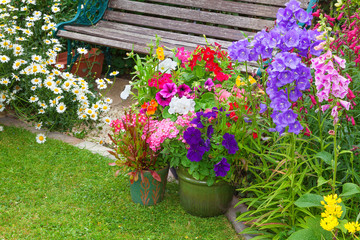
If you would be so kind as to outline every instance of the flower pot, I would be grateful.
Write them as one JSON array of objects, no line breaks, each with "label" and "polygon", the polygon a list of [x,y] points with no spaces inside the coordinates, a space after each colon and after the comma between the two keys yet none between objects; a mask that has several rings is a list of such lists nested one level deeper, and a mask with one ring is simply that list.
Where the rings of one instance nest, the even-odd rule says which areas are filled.
[{"label": "flower pot", "polygon": [[156,204],[162,201],[164,197],[165,190],[169,168],[168,166],[160,170],[156,171],[161,177],[161,182],[155,180],[149,171],[143,171],[143,179],[139,172],[139,179],[130,185],[130,191],[133,202],[141,204],[147,206]]},{"label": "flower pot", "polygon": [[227,211],[230,206],[233,197],[233,193],[234,189],[230,184],[224,181],[220,181],[210,186],[207,185],[206,180],[197,180],[191,176],[185,168],[180,167],[178,171],[179,182],[180,188],[180,203],[183,209],[192,215],[202,217],[210,217],[217,216],[223,214]]},{"label": "flower pot", "polygon": [[[96,48],[92,48],[88,53],[78,58],[78,59],[74,64],[71,69],[71,73],[78,75],[80,77],[84,77],[88,75],[89,71],[91,71],[91,75],[95,77],[96,78],[100,78],[102,70],[104,59],[104,54],[101,52]],[[57,64],[61,64],[65,66],[65,67],[59,70],[63,71],[66,70],[67,66],[67,53],[69,52],[63,52],[57,55]]]}]

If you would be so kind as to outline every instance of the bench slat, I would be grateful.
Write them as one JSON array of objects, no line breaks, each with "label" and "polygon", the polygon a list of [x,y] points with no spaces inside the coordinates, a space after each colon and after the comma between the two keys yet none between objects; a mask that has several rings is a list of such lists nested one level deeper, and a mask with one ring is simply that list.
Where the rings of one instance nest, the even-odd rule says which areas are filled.
[{"label": "bench slat", "polygon": [[57,36],[62,37],[67,39],[71,39],[75,40],[82,41],[93,44],[98,45],[106,46],[114,48],[123,49],[134,49],[135,52],[146,54],[148,53],[148,50],[143,46],[138,45],[130,43],[117,41],[115,40],[99,37],[93,36],[72,32],[61,30],[59,30]]},{"label": "bench slat", "polygon": [[[188,7],[192,7],[211,10],[228,12],[241,14],[244,15],[256,16],[272,18],[274,19],[278,10],[278,6],[267,6],[250,3],[239,2],[235,2],[220,0],[195,0],[197,1],[191,0],[151,0],[151,2],[164,3]],[[117,0],[113,0],[112,2],[117,2]]]},{"label": "bench slat", "polygon": [[[282,7],[284,7],[287,2],[289,2],[289,0],[234,0],[237,2],[247,2],[263,4],[272,5]],[[301,7],[303,8],[307,8],[309,1],[310,0],[296,0],[300,2],[301,2]]]},{"label": "bench slat", "polygon": [[102,27],[106,28],[110,28],[123,31],[146,34],[150,36],[154,36],[157,35],[162,38],[166,38],[170,39],[177,40],[181,39],[181,41],[193,43],[195,43],[199,45],[206,45],[206,41],[207,40],[208,43],[212,44],[217,43],[221,45],[226,50],[231,43],[231,42],[215,39],[206,37],[206,40],[204,37],[193,36],[184,34],[170,32],[142,27],[124,24],[120,24],[120,23],[115,24],[111,22],[105,21],[100,21],[97,25],[97,27],[102,28]]},{"label": "bench slat", "polygon": [[118,9],[130,11],[135,11],[141,13],[167,17],[173,18],[177,18],[190,20],[224,25],[242,28],[243,29],[260,30],[267,26],[270,27],[275,23],[273,21],[244,17],[211,12],[207,12],[181,8],[177,7],[173,7],[156,4],[146,3],[133,1],[121,0],[117,0],[109,3],[109,7],[114,9]]},{"label": "bench slat", "polygon": [[[122,41],[139,45],[145,46],[152,41],[155,42],[155,35],[147,35],[143,33],[127,32],[122,30],[118,30],[110,28],[98,27],[94,27],[72,26],[65,27],[66,30],[97,37],[101,37],[105,36],[109,39]],[[170,48],[184,47],[189,50],[193,50],[197,47],[197,43],[192,43],[174,40],[172,39],[165,38],[160,40],[160,45],[164,45]]]},{"label": "bench slat", "polygon": [[111,21],[115,21],[119,22],[132,24],[142,26],[152,27],[156,29],[163,29],[173,31],[177,31],[181,32],[197,34],[202,36],[204,33],[204,35],[225,40],[236,41],[244,37],[240,30],[221,28],[212,26],[197,24],[190,22],[185,22],[158,18],[140,15],[128,13],[121,12],[107,11],[104,16],[103,19]]}]

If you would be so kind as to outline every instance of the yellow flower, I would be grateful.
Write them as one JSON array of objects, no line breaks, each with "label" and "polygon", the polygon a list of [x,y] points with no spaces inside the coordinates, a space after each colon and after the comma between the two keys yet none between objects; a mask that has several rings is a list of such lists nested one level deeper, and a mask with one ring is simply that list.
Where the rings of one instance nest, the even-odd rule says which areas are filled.
[{"label": "yellow flower", "polygon": [[328,231],[332,231],[335,227],[339,225],[338,219],[334,216],[331,215],[331,216],[321,219],[320,224],[320,226],[324,229]]},{"label": "yellow flower", "polygon": [[249,76],[249,80],[251,84],[257,83],[256,82],[256,80],[251,76]]},{"label": "yellow flower", "polygon": [[246,84],[242,81],[241,80],[240,76],[237,76],[236,81],[237,88],[238,87],[244,85]]},{"label": "yellow flower", "polygon": [[160,60],[164,60],[165,56],[164,55],[164,49],[162,47],[158,47],[156,50],[156,54],[158,59]]},{"label": "yellow flower", "polygon": [[323,217],[327,217],[331,215],[336,216],[334,217],[340,218],[343,212],[341,206],[337,204],[333,204],[331,205],[327,205],[323,206],[325,207],[325,212],[324,212],[320,215]]},{"label": "yellow flower", "polygon": [[[324,205],[333,205],[339,203],[341,203],[342,199],[341,201],[341,198],[338,198],[337,194],[331,194],[327,196],[324,196],[324,201],[321,201],[321,204]],[[326,204],[324,202],[325,200]]]},{"label": "yellow flower", "polygon": [[350,222],[348,224],[347,222],[344,226],[346,230],[347,229],[350,233],[354,234],[352,233],[356,233],[355,232],[360,230],[360,226],[358,222]]}]

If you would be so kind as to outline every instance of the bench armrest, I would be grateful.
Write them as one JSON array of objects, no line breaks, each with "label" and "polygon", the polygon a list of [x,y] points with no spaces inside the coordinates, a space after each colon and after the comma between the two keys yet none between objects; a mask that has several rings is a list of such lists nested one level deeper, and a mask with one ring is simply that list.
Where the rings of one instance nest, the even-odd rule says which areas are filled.
[{"label": "bench armrest", "polygon": [[107,8],[108,4],[108,0],[78,0],[78,3],[77,12],[75,16],[72,20],[64,22],[62,22],[56,25],[55,30],[53,30],[53,36],[57,37],[56,36],[57,32],[64,29],[64,26],[69,25],[85,25],[90,26],[96,24],[103,16]]}]

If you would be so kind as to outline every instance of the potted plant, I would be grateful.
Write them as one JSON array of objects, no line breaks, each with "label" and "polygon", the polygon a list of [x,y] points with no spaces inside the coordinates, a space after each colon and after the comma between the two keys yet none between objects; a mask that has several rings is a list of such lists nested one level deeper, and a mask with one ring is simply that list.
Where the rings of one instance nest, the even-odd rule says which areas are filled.
[{"label": "potted plant", "polygon": [[[153,150],[150,141],[151,135],[154,130],[153,123],[149,115],[148,115],[131,111],[124,115],[121,119],[113,120],[110,125],[112,128],[112,132],[109,136],[114,145],[114,151],[109,151],[116,159],[115,163],[111,163],[108,165],[122,167],[126,172],[127,170],[130,177],[130,190],[132,199],[135,203],[139,203],[143,205],[153,205],[158,203],[163,200],[169,167],[167,162],[162,159],[157,152]],[[120,170],[116,171],[117,176]]]}]

